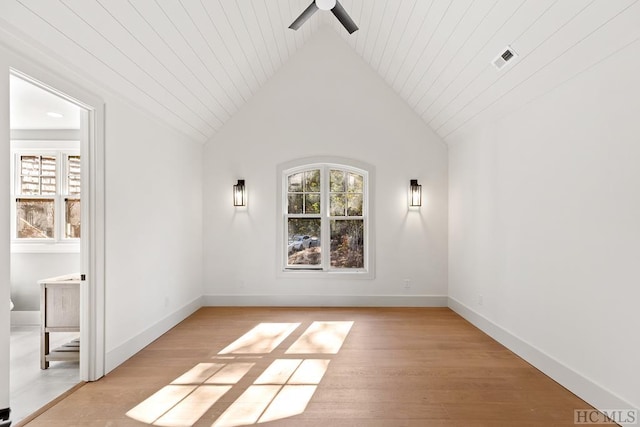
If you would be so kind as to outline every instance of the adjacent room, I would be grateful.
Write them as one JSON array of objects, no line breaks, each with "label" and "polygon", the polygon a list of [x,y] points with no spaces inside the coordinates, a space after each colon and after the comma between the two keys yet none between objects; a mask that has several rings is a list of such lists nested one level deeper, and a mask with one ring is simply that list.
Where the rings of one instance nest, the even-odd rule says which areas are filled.
[{"label": "adjacent room", "polygon": [[[0,241],[0,325],[0,420],[15,425],[168,425],[172,426],[307,425],[531,425],[569,425],[609,421],[625,426],[640,423],[639,314],[640,168],[640,0],[596,0],[155,0],[6,0],[0,3],[0,188]],[[40,358],[22,361],[51,376],[72,366],[79,386],[67,393],[42,386],[43,400],[27,411],[12,407],[17,396],[37,387],[29,379],[19,392],[14,388],[15,332],[32,330],[38,340],[52,313],[73,313],[77,326],[55,346],[76,345],[74,359],[41,369]],[[52,114],[44,124],[13,126],[18,114],[13,102],[21,84],[31,85],[80,109],[78,122],[55,128]],[[42,306],[42,285],[72,278],[77,293]],[[40,356],[43,342],[32,345]]]}]

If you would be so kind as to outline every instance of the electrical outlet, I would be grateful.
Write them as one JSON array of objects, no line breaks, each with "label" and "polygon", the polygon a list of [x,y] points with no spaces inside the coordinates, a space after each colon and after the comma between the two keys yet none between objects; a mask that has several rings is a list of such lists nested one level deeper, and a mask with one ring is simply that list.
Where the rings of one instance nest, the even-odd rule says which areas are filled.
[{"label": "electrical outlet", "polygon": [[411,285],[410,283],[410,279],[404,279],[404,288],[406,289],[410,289]]},{"label": "electrical outlet", "polygon": [[478,296],[478,305],[481,306],[483,305],[483,296],[484,295],[480,294]]}]

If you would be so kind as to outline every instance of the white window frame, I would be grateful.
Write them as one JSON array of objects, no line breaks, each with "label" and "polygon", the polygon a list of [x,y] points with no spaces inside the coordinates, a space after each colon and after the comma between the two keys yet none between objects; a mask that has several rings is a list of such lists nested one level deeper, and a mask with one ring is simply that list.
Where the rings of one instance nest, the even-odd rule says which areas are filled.
[{"label": "white window frame", "polygon": [[[77,198],[81,200],[81,196],[68,196],[67,156],[80,156],[80,141],[34,140],[11,140],[11,189],[10,193],[11,201],[11,251],[15,253],[80,253],[80,238],[65,238],[65,206],[64,202],[66,198]],[[56,156],[56,194],[49,196],[24,196],[28,198],[54,199],[55,212],[54,239],[42,238],[19,239],[16,235],[17,227],[16,221],[17,209],[16,199],[23,196],[16,193],[17,186],[20,181],[18,163],[22,155],[41,156]]]},{"label": "white window frame", "polygon": [[[278,166],[277,231],[277,267],[278,277],[287,278],[315,278],[374,279],[374,253],[373,216],[373,198],[374,168],[368,164],[349,159],[334,157],[315,157],[288,162]],[[331,217],[329,209],[329,172],[331,168],[359,174],[363,176],[363,215],[353,218],[363,220],[364,248],[364,268],[333,268],[330,264],[330,227],[331,219],[343,217]],[[321,220],[321,234],[322,262],[320,266],[288,266],[288,229],[287,218],[294,216],[287,213],[288,203],[288,175],[311,169],[320,169],[321,183],[321,212],[318,216]]]}]

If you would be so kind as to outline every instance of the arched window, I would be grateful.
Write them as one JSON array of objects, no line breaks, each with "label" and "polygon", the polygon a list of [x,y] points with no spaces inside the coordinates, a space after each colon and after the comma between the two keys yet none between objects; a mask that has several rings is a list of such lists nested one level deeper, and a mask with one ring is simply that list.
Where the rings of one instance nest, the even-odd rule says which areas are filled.
[{"label": "arched window", "polygon": [[369,207],[369,195],[370,175],[368,170],[341,163],[329,163],[322,162],[303,165],[283,170],[281,175],[282,193],[281,203],[282,239],[282,268],[285,272],[297,271],[368,273],[371,269],[369,233],[370,216]]}]

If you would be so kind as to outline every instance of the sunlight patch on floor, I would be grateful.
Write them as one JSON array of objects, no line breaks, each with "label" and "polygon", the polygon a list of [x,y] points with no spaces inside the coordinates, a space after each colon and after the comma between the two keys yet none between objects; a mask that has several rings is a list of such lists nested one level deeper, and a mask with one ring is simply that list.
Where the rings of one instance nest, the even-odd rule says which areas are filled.
[{"label": "sunlight patch on floor", "polygon": [[285,385],[274,399],[259,420],[260,423],[264,422],[273,421],[302,414],[305,410],[316,390],[317,386],[313,385]]},{"label": "sunlight patch on floor", "polygon": [[202,386],[197,388],[190,394],[157,420],[153,425],[171,427],[191,426],[203,416],[207,410],[221,398],[224,394],[230,390],[232,386]]},{"label": "sunlight patch on floor", "polygon": [[212,427],[231,427],[247,425],[256,423],[269,404],[280,390],[281,386],[275,385],[253,385],[248,387],[246,391],[216,420]]},{"label": "sunlight patch on floor", "polygon": [[224,364],[216,363],[200,363],[178,378],[174,380],[171,384],[176,385],[201,384],[209,378],[215,373],[225,366]]},{"label": "sunlight patch on floor", "polygon": [[316,321],[296,340],[286,352],[286,354],[337,354],[341,348],[347,335],[350,331],[353,325],[353,321],[323,321],[325,322]]},{"label": "sunlight patch on floor", "polygon": [[[235,387],[256,366],[256,362],[272,352],[299,327],[301,323],[260,323],[217,354],[217,362],[199,363],[128,412],[127,416],[143,423],[166,427],[190,427],[197,423],[224,395]],[[302,414],[306,409],[332,360],[313,358],[295,358],[294,354],[338,354],[354,322],[325,321],[312,323],[284,353],[285,357],[276,359],[262,372],[253,383],[245,388],[237,399],[230,404],[214,422],[212,427],[230,427],[252,425],[286,418]]]},{"label": "sunlight patch on floor", "polygon": [[277,347],[301,324],[299,323],[261,323],[255,327],[221,351],[217,354],[243,354],[270,353]]}]

